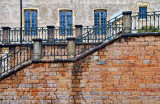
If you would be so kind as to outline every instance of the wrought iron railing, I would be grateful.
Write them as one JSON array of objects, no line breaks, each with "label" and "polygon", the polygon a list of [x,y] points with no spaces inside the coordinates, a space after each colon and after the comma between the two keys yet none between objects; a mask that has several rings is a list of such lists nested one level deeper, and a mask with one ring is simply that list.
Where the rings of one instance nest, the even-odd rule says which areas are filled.
[{"label": "wrought iron railing", "polygon": [[91,31],[93,31],[94,27],[95,26],[83,26],[82,33],[83,34],[87,33]]},{"label": "wrought iron railing", "polygon": [[[22,41],[22,43],[26,43],[30,41],[32,41],[32,39],[39,38],[40,38],[44,41],[46,41],[51,38],[57,40],[66,39],[68,37],[79,37],[77,36],[76,35],[75,28],[74,26],[70,28],[64,27],[55,27],[54,31],[53,36],[49,36],[48,29],[47,27],[43,27],[29,28],[22,28],[22,38],[20,35],[20,28],[11,28],[11,30],[10,30],[8,38],[10,43],[20,43],[21,39]],[[83,27],[82,30],[82,34],[87,33],[85,32],[90,31],[94,28],[87,26],[85,27]],[[3,32],[0,28],[0,43],[2,40],[2,32]]]},{"label": "wrought iron railing", "polygon": [[56,40],[63,40],[67,38],[68,37],[76,37],[75,28],[76,27],[69,27],[71,28],[63,27],[56,27],[55,30],[55,34],[54,32],[55,36],[53,38]]},{"label": "wrought iron railing", "polygon": [[148,12],[143,15],[141,15],[137,12],[132,13],[132,32],[138,33],[149,32],[160,32],[160,11],[154,11],[152,12]]},{"label": "wrought iron railing", "polygon": [[39,27],[35,28],[29,28],[25,29],[27,28],[22,28],[22,38],[21,40],[20,33],[20,28],[14,28],[10,30],[9,39],[10,42],[13,43],[19,43],[22,39],[23,44],[24,43],[28,42],[33,40],[32,39],[38,38],[42,38],[43,40],[47,40],[48,39],[47,28],[43,27]]},{"label": "wrought iron railing", "polygon": [[104,42],[102,41],[107,41],[112,39],[116,37],[121,34],[122,34],[123,22],[123,15],[121,14],[113,18],[107,22],[107,25],[100,26],[96,27],[93,27],[92,31],[88,31],[87,33],[81,35],[81,37],[77,38],[76,41],[76,54],[77,56],[83,54],[87,51],[91,50],[92,49],[96,46],[102,43]]},{"label": "wrought iron railing", "polygon": [[3,32],[1,28],[0,29],[0,42],[2,42],[2,36]]},{"label": "wrought iron railing", "polygon": [[67,57],[67,51],[66,44],[67,46],[66,41],[66,39],[59,39],[58,41],[54,39],[49,39],[48,41],[44,42],[43,41],[42,54],[43,59],[55,59],[53,60],[58,59],[66,59]]},{"label": "wrought iron railing", "polygon": [[2,75],[11,71],[12,69],[13,71],[16,67],[20,67],[22,64],[31,60],[33,55],[33,48],[31,42],[28,43],[22,46],[18,46],[15,48],[10,52],[4,55],[0,58],[0,75]]}]

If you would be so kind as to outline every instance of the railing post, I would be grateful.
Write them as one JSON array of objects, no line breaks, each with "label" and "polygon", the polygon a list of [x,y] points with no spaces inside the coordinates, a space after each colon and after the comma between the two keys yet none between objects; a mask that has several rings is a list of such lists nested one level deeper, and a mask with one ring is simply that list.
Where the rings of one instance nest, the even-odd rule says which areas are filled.
[{"label": "railing post", "polygon": [[34,41],[33,46],[33,54],[34,54],[33,58],[34,60],[39,59],[43,58],[42,57],[42,39],[36,38],[38,39],[33,39],[33,43]]},{"label": "railing post", "polygon": [[55,39],[55,35],[54,37],[55,33],[55,26],[47,26],[48,32],[48,39]]},{"label": "railing post", "polygon": [[75,25],[75,27],[76,37],[77,37],[81,36],[82,32],[82,27],[84,26],[80,25]]},{"label": "railing post", "polygon": [[74,37],[70,37],[68,38],[67,39],[67,56],[70,60],[71,59],[75,58],[76,54],[76,46],[75,42],[76,38]]},{"label": "railing post", "polygon": [[132,16],[131,18],[132,11],[127,11],[123,12],[123,33],[131,33],[132,27]]},{"label": "railing post", "polygon": [[2,38],[2,44],[7,44],[11,41],[9,40],[10,38],[10,29],[12,28],[8,27],[2,27],[3,31]]},{"label": "railing post", "polygon": [[0,75],[1,75],[3,71],[2,70],[2,57],[0,57]]}]

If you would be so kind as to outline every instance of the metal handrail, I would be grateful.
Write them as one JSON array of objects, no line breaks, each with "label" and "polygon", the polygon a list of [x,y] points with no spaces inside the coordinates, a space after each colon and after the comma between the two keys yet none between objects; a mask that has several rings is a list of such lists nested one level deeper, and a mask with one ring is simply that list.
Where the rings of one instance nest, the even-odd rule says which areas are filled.
[{"label": "metal handrail", "polygon": [[3,32],[1,28],[0,29],[0,42],[2,42],[2,36]]},{"label": "metal handrail", "polygon": [[142,33],[143,32],[160,32],[160,11],[152,11],[150,12],[146,12],[146,15],[142,16],[142,18],[139,18],[139,12],[133,12],[132,15],[132,22],[131,20],[132,24],[132,32]]},{"label": "metal handrail", "polygon": [[20,66],[24,63],[31,60],[33,55],[33,54],[32,50],[33,51],[31,42],[28,42],[27,44],[14,48],[15,49],[9,52],[10,53],[5,54],[1,57],[0,58],[0,71],[1,69],[0,75],[2,75],[9,72],[10,71],[15,69],[15,68]]},{"label": "metal handrail", "polygon": [[76,39],[76,54],[77,56],[83,54],[88,51],[92,49],[98,45],[102,43],[104,42],[102,41],[110,40],[116,37],[122,32],[123,22],[123,15],[121,14],[117,16],[108,21],[106,25],[102,25],[97,27],[98,26],[93,26],[93,27],[92,31],[88,31],[85,35],[83,33],[82,36]]}]

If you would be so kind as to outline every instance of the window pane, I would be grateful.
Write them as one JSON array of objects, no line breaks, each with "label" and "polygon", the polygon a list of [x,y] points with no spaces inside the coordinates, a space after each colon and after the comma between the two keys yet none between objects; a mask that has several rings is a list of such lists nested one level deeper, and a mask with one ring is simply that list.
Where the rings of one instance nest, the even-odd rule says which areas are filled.
[{"label": "window pane", "polygon": [[101,12],[101,34],[104,35],[106,34],[106,12]]},{"label": "window pane", "polygon": [[61,11],[60,14],[60,33],[61,35],[65,35],[65,12]]},{"label": "window pane", "polygon": [[95,21],[94,19],[95,27],[95,35],[99,35],[102,34],[102,35],[106,34],[106,27],[105,29],[106,23],[106,12],[104,11],[95,11],[94,14],[95,18],[94,16]]},{"label": "window pane", "polygon": [[147,17],[147,7],[139,7],[139,19],[146,19]]},{"label": "window pane", "polygon": [[25,30],[26,34],[26,35],[30,35],[30,31],[29,33],[30,29],[30,12],[25,12],[25,28],[26,32]]},{"label": "window pane", "polygon": [[34,12],[33,10],[32,15],[32,35],[37,35],[37,12]]},{"label": "window pane", "polygon": [[36,11],[28,10],[30,11],[25,11],[25,34],[28,35],[37,35],[37,12]]},{"label": "window pane", "polygon": [[70,11],[60,11],[60,34],[63,35],[67,34],[68,35],[72,35],[72,12]]}]

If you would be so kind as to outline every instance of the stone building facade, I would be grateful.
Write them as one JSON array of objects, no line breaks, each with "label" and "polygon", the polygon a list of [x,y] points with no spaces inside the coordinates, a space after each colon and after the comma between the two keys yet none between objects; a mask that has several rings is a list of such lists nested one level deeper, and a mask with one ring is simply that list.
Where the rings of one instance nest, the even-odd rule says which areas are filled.
[{"label": "stone building facade", "polygon": [[[108,20],[115,16],[123,11],[130,11],[137,12],[139,11],[139,7],[147,7],[147,11],[158,11],[160,8],[160,3],[159,5],[160,0],[111,0],[23,0],[23,11],[22,9],[23,15],[23,27],[25,27],[25,14],[25,10],[35,10],[37,13],[37,27],[46,27],[47,25],[51,25],[60,26],[60,11],[66,10],[64,11],[68,10],[72,12],[72,26],[77,25],[84,25],[82,26],[94,25],[95,20],[94,13],[97,10],[104,10],[106,13],[106,20]],[[0,0],[0,27],[4,26],[15,27],[20,27],[20,0]]]}]

